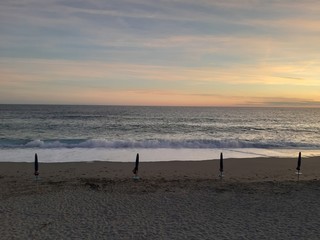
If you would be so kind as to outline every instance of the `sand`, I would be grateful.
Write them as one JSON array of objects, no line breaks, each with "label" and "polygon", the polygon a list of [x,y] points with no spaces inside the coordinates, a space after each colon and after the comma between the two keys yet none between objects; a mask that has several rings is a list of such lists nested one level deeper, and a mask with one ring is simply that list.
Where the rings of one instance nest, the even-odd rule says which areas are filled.
[{"label": "sand", "polygon": [[303,159],[299,183],[295,173],[296,159],[261,158],[257,159],[225,159],[225,176],[221,181],[218,176],[219,161],[214,160],[187,162],[182,161],[154,163],[140,162],[139,181],[132,180],[134,163],[93,162],[83,163],[40,163],[40,181],[35,181],[33,174],[33,163],[0,163],[0,239],[319,239],[320,233],[320,158],[315,157]]}]

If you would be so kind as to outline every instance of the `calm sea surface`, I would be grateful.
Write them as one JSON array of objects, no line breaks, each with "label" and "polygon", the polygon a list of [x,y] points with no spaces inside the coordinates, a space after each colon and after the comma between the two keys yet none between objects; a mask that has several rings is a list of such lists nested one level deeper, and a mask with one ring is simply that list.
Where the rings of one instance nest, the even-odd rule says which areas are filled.
[{"label": "calm sea surface", "polygon": [[[48,158],[52,157],[46,161],[79,161],[85,155],[86,160],[104,160],[125,161],[132,152],[144,151],[152,157],[156,153],[170,159],[179,158],[179,155],[170,157],[170,153],[182,153],[181,158],[188,156],[192,159],[192,153],[196,156],[201,152],[211,153],[222,150],[233,152],[232,158],[237,153],[266,156],[298,151],[315,152],[320,149],[320,109],[264,108],[225,108],[203,107],[142,107],[108,106],[74,106],[52,105],[0,105],[0,161],[28,161],[25,156],[34,152],[41,152]],[[56,156],[59,151],[59,160],[52,156]],[[91,153],[88,157],[85,153]]]}]

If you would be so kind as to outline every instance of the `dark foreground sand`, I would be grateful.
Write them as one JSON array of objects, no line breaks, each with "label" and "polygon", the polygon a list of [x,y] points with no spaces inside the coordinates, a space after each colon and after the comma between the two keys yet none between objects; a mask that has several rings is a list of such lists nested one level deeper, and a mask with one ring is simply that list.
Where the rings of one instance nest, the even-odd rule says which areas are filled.
[{"label": "dark foreground sand", "polygon": [[33,163],[0,163],[0,239],[320,239],[320,158],[302,159],[302,174],[298,183],[295,173],[296,159],[229,159],[225,160],[225,177],[221,182],[218,176],[218,161],[146,163],[140,163],[140,181],[132,181],[133,163],[111,163],[105,162],[40,164],[40,180],[36,182],[33,175]]}]

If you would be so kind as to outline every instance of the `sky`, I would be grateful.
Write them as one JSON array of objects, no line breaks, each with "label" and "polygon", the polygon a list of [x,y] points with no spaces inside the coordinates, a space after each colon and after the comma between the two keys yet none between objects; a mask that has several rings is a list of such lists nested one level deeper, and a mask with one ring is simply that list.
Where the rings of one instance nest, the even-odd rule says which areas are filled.
[{"label": "sky", "polygon": [[83,104],[116,105],[214,106],[320,107],[320,1],[315,0],[138,0],[0,0],[0,104]]}]

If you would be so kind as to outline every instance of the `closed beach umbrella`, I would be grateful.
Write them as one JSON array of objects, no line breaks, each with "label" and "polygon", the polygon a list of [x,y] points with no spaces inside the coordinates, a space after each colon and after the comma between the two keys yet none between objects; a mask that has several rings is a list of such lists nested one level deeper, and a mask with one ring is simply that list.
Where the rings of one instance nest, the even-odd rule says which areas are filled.
[{"label": "closed beach umbrella", "polygon": [[139,159],[139,154],[136,155],[135,168],[133,169],[133,173],[136,174],[138,173]]},{"label": "closed beach umbrella", "polygon": [[220,166],[219,170],[220,172],[219,176],[222,180],[223,174],[223,170],[224,172],[223,165],[223,153],[220,153]]},{"label": "closed beach umbrella", "polygon": [[301,152],[299,152],[299,155],[297,164],[297,168],[296,169],[298,172],[298,174],[301,168]]},{"label": "closed beach umbrella", "polygon": [[38,157],[36,152],[35,156],[35,160],[34,165],[35,170],[34,175],[37,177],[39,174],[39,170]]},{"label": "closed beach umbrella", "polygon": [[299,180],[299,176],[301,173],[300,174],[301,164],[301,152],[299,152],[299,155],[297,165],[297,169],[296,167],[298,178],[298,182]]},{"label": "closed beach umbrella", "polygon": [[221,153],[220,156],[220,171],[222,174],[223,170],[223,153]]}]

